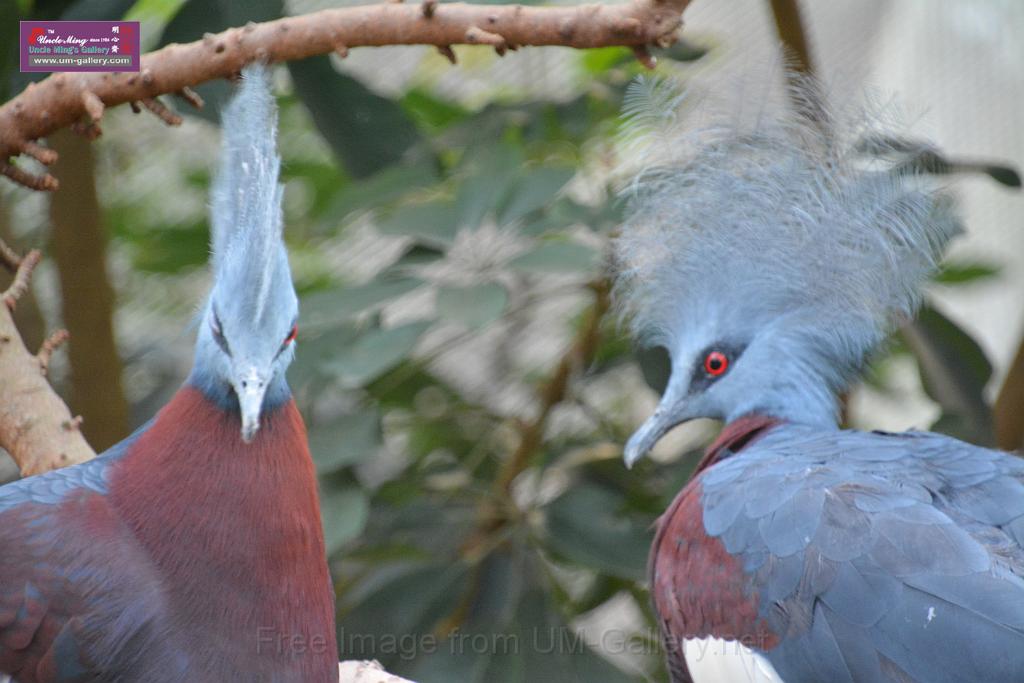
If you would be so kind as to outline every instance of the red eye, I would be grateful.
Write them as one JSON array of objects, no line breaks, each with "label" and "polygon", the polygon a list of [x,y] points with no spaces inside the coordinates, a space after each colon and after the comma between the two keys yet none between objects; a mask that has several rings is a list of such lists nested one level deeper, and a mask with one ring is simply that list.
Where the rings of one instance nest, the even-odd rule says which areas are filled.
[{"label": "red eye", "polygon": [[286,346],[291,343],[296,339],[297,335],[297,325],[294,325],[289,334],[283,343],[283,346]]},{"label": "red eye", "polygon": [[729,362],[728,358],[723,352],[716,351],[709,352],[704,361],[704,370],[709,376],[716,377],[723,375],[728,368]]}]

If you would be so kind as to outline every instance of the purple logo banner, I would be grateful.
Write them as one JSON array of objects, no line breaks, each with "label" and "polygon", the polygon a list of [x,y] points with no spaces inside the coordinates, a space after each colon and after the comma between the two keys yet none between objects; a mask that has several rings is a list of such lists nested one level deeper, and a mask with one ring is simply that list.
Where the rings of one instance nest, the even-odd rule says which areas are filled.
[{"label": "purple logo banner", "polygon": [[25,72],[138,72],[140,67],[140,22],[134,21],[20,21],[20,71]]}]

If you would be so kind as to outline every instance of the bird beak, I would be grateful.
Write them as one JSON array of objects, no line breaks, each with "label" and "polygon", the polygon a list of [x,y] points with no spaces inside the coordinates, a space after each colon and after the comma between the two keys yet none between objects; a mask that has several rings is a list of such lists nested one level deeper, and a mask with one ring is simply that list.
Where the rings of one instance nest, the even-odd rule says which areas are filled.
[{"label": "bird beak", "polygon": [[241,378],[235,381],[234,387],[239,403],[241,418],[241,435],[244,443],[250,443],[253,439],[260,426],[259,421],[263,401],[268,383],[253,370],[243,374]]},{"label": "bird beak", "polygon": [[624,449],[623,458],[627,468],[631,468],[633,464],[649,452],[666,433],[676,426],[689,419],[685,396],[685,390],[670,380],[669,384],[660,402],[655,411],[629,439]]},{"label": "bird beak", "polygon": [[631,468],[633,464],[649,452],[665,433],[674,427],[678,422],[668,418],[668,414],[660,406],[655,412],[629,439],[625,447],[623,456],[627,468]]}]

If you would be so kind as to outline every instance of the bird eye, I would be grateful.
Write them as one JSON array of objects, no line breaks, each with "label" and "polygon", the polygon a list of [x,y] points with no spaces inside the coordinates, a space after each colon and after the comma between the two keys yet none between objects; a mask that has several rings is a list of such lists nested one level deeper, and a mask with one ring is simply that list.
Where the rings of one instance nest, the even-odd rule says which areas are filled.
[{"label": "bird eye", "polygon": [[712,377],[718,377],[722,375],[727,371],[729,364],[729,359],[725,354],[719,351],[712,351],[707,354],[704,360],[703,366],[706,373]]}]

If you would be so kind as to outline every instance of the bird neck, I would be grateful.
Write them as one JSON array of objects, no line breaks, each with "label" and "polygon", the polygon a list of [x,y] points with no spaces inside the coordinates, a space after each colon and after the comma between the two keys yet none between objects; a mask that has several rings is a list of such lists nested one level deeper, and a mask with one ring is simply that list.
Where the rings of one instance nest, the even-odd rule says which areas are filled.
[{"label": "bird neck", "polygon": [[111,478],[110,495],[115,508],[152,559],[175,612],[172,617],[178,630],[200,640],[211,633],[235,633],[254,642],[258,629],[268,629],[278,635],[326,642],[333,649],[333,602],[326,562],[314,467],[309,453],[305,428],[293,400],[263,413],[261,427],[251,443],[242,442],[239,416],[222,408],[198,388],[186,384],[157,416],[151,427],[134,442]]},{"label": "bird neck", "polygon": [[727,423],[717,437],[706,449],[701,459],[694,470],[695,475],[729,454],[738,452],[757,441],[773,428],[786,421],[770,416],[755,414],[748,414]]},{"label": "bird neck", "polygon": [[723,419],[727,424],[740,420],[751,414],[764,415],[779,421],[816,427],[822,429],[832,430],[837,428],[838,403],[832,391],[823,386],[805,385],[797,387],[788,386],[784,388],[770,387],[763,391],[754,393],[749,400],[737,404]]},{"label": "bird neck", "polygon": [[838,425],[838,407],[837,392],[842,390],[851,371],[848,366],[818,351],[817,346],[805,344],[801,337],[789,338],[781,335],[775,344],[762,344],[746,351],[740,361],[743,365],[744,382],[729,387],[722,404],[724,408],[719,416],[726,424],[752,414],[769,416],[783,421],[834,430]]},{"label": "bird neck", "polygon": [[[203,396],[223,411],[236,416],[240,415],[240,407],[234,390],[229,383],[215,372],[210,370],[202,363],[197,361],[191,373],[186,381],[186,386],[199,390]],[[277,375],[271,380],[265,395],[263,405],[263,412],[268,413],[289,402],[292,397],[289,385],[283,375]]]}]

